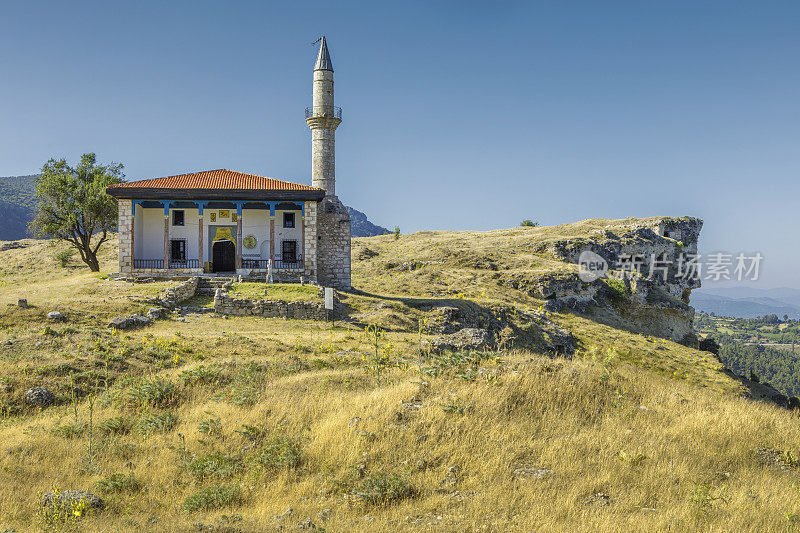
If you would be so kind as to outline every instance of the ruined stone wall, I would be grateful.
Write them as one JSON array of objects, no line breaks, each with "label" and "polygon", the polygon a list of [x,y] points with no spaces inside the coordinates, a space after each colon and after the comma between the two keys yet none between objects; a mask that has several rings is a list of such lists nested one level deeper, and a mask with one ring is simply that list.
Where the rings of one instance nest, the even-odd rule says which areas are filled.
[{"label": "ruined stone wall", "polygon": [[237,299],[226,295],[223,291],[219,290],[215,296],[214,303],[214,312],[220,315],[233,316],[254,316],[274,318],[282,318],[312,320],[324,321],[328,320],[328,311],[324,307],[324,303],[320,301],[304,301],[262,300]]},{"label": "ruined stone wall", "polygon": [[351,285],[351,224],[349,215],[344,205],[334,196],[329,196],[320,202],[317,218],[317,236],[318,240],[317,257],[317,280],[320,285],[340,289],[349,289]]},{"label": "ruined stone wall", "polygon": [[165,291],[160,297],[165,307],[173,307],[178,304],[191,298],[196,294],[200,278],[196,276],[175,287],[173,287]]}]

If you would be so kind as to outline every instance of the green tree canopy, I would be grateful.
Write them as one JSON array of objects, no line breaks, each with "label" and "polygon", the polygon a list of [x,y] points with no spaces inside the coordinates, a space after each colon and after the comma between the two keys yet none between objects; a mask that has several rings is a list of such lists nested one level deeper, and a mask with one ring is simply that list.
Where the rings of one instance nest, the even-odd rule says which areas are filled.
[{"label": "green tree canopy", "polygon": [[82,259],[92,271],[99,271],[97,252],[102,244],[108,240],[109,233],[115,231],[117,222],[117,201],[106,193],[106,187],[123,182],[122,164],[98,165],[94,153],[84,154],[76,167],[70,167],[64,159],[51,159],[44,164],[36,184],[36,195],[40,201],[37,214],[30,225],[32,233],[40,238],[53,238],[67,242],[77,249]]}]

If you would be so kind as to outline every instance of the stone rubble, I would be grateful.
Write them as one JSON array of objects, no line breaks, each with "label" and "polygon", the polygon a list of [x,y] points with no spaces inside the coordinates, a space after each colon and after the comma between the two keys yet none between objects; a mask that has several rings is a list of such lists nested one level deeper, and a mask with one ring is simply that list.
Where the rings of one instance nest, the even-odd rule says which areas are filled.
[{"label": "stone rubble", "polygon": [[47,389],[43,387],[34,387],[25,391],[24,398],[25,403],[34,407],[40,407],[42,408],[47,407],[55,403],[55,396]]}]

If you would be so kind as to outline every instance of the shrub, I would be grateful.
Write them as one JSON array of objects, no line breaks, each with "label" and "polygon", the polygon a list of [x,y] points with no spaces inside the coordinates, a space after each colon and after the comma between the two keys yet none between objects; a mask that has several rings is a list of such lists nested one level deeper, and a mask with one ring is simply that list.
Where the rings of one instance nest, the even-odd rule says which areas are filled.
[{"label": "shrub", "polygon": [[120,435],[129,433],[131,428],[131,422],[128,418],[122,417],[113,417],[102,422],[97,426],[99,431],[107,435]]},{"label": "shrub", "polygon": [[128,492],[134,492],[139,490],[141,486],[132,474],[127,475],[119,473],[115,473],[105,477],[97,482],[98,489],[105,494]]},{"label": "shrub", "polygon": [[209,479],[220,479],[229,477],[234,473],[240,469],[240,464],[233,458],[220,453],[214,453],[196,458],[188,463],[187,468],[188,473],[194,477],[199,484]]},{"label": "shrub", "polygon": [[198,385],[219,384],[228,381],[222,373],[222,369],[218,366],[214,366],[206,367],[204,364],[196,368],[182,371],[179,376],[179,378],[184,385]]},{"label": "shrub", "polygon": [[183,504],[183,508],[189,512],[194,512],[200,510],[211,511],[240,503],[242,499],[240,491],[237,487],[216,485],[211,487],[205,488],[186,498]]},{"label": "shrub", "polygon": [[362,500],[368,503],[376,505],[384,505],[394,502],[413,497],[417,494],[417,490],[413,487],[407,479],[395,473],[378,472],[363,479],[353,491],[353,495]]},{"label": "shrub", "polygon": [[202,421],[198,424],[198,431],[202,434],[210,436],[218,436],[222,434],[222,425],[219,418],[216,419],[210,418],[209,419]]},{"label": "shrub", "polygon": [[75,250],[71,248],[67,248],[60,251],[53,253],[52,257],[60,266],[64,268],[68,266],[74,256]]},{"label": "shrub", "polygon": [[164,412],[166,413],[145,415],[139,418],[134,427],[135,432],[142,435],[147,435],[158,432],[167,432],[172,430],[176,425],[178,418],[174,413],[170,412]]},{"label": "shrub", "polygon": [[539,222],[535,222],[531,220],[528,219],[524,220],[520,223],[521,228],[522,227],[537,227],[539,226]]},{"label": "shrub", "polygon": [[143,379],[125,390],[121,395],[120,402],[123,406],[131,410],[136,410],[147,407],[164,408],[172,406],[176,404],[178,399],[177,390],[175,384],[170,381],[160,378],[154,378],[152,379]]},{"label": "shrub", "polygon": [[293,439],[283,436],[274,436],[264,442],[260,448],[255,453],[253,457],[254,463],[263,468],[271,470],[288,469],[296,468],[302,464],[302,452],[299,439]]},{"label": "shrub", "polygon": [[78,438],[84,435],[85,428],[77,426],[71,425],[65,425],[56,427],[52,430],[52,434],[56,436],[68,439]]},{"label": "shrub", "polygon": [[631,294],[630,289],[623,280],[616,278],[602,278],[609,290],[609,296],[613,303],[620,303],[625,301]]},{"label": "shrub", "polygon": [[401,234],[401,230],[400,230],[399,226],[395,226],[394,231],[393,229],[394,239],[397,240],[398,240]]}]

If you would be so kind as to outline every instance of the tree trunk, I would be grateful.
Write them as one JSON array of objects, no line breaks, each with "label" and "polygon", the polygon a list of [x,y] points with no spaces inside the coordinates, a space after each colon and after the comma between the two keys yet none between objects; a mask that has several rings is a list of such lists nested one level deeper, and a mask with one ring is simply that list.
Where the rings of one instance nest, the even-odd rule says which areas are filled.
[{"label": "tree trunk", "polygon": [[89,267],[92,272],[99,272],[100,269],[96,254],[90,249],[83,249],[81,254],[83,260]]}]

